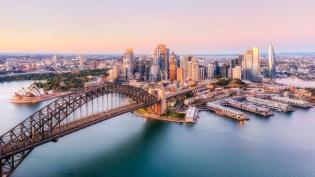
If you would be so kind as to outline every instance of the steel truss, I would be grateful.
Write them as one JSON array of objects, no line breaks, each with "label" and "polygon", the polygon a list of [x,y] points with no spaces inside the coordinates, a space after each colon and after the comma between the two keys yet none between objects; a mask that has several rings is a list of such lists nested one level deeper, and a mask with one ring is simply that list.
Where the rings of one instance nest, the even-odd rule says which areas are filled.
[{"label": "steel truss", "polygon": [[[147,107],[155,104],[159,102],[159,99],[140,88],[128,85],[124,85],[109,83],[92,88],[85,89],[71,93],[62,97],[44,107],[30,116],[0,137],[0,152],[1,166],[0,171],[1,177],[9,176],[34,148],[50,141],[56,141],[61,137],[99,122],[116,116],[128,112],[144,107]],[[85,108],[82,106],[99,97],[106,95],[112,93],[117,93],[125,95],[135,101],[134,103],[107,110],[104,112],[89,116],[83,119],[69,121],[64,121],[71,113],[80,108]]]}]

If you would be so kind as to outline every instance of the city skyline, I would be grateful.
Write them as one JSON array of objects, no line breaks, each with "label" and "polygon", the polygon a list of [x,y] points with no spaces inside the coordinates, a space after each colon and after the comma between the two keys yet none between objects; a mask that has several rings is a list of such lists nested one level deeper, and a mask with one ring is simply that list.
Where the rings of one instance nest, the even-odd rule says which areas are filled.
[{"label": "city skyline", "polygon": [[[309,23],[315,14],[311,7],[314,7],[314,2],[308,0],[298,1],[282,1],[273,2],[269,1],[259,2],[253,2],[246,0],[235,2],[227,0],[216,2],[201,1],[197,3],[186,1],[144,1],[136,0],[102,1],[96,0],[92,2],[62,1],[38,1],[34,0],[25,2],[1,0],[0,19],[2,25],[0,36],[0,53],[33,53],[79,53],[86,54],[93,53],[97,54],[104,53],[120,54],[122,49],[131,47],[135,49],[135,53],[144,54],[152,53],[152,49],[159,43],[166,44],[180,54],[222,54],[241,53],[244,49],[255,47],[263,49],[270,43],[275,43],[276,52],[313,52],[315,24]],[[245,24],[249,28],[244,28]],[[286,6],[282,7],[284,2]]]},{"label": "city skyline", "polygon": [[0,177],[39,177],[43,176],[66,177],[91,176],[124,177],[179,177],[288,176],[310,177],[315,175],[315,140],[314,136],[315,118],[315,22],[315,0],[266,0],[262,1],[244,0],[198,0],[91,0],[87,1],[65,0],[0,0],[0,112],[2,116],[0,120]]}]

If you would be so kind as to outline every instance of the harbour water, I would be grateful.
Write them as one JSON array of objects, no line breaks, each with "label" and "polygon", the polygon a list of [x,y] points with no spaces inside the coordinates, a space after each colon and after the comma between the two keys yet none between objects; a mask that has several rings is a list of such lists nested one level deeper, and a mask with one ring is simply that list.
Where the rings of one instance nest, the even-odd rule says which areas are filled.
[{"label": "harbour water", "polygon": [[280,84],[284,84],[286,85],[299,87],[303,88],[310,87],[315,87],[315,82],[314,80],[310,81],[301,80],[301,79],[295,77],[292,77],[288,78],[276,79],[276,82]]},{"label": "harbour water", "polygon": [[[255,177],[315,177],[315,171],[315,116],[315,108],[310,109],[300,109],[291,113],[282,113],[274,112],[274,116],[267,118],[248,113],[250,121],[243,123],[222,117],[210,112],[200,112],[198,122],[192,125],[143,120],[132,113],[128,113],[61,138],[57,143],[48,143],[34,149],[31,153],[18,168],[12,176],[17,177],[129,177]],[[17,88],[28,85],[30,81],[20,82],[0,83],[0,135],[32,113],[50,101],[46,101],[35,105],[16,105],[9,102],[10,97]]]}]

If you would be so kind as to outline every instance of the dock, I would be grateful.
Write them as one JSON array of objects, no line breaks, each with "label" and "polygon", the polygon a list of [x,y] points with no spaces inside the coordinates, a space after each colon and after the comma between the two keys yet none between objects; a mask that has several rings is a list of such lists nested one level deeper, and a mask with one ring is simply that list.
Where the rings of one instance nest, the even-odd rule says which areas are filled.
[{"label": "dock", "polygon": [[226,106],[230,106],[239,109],[249,112],[257,114],[263,116],[269,116],[273,115],[269,108],[261,107],[257,106],[253,104],[247,103],[242,102],[231,99],[227,99],[223,101],[222,104]]},{"label": "dock", "polygon": [[278,102],[265,99],[253,97],[247,97],[246,100],[253,103],[254,104],[260,105],[261,106],[265,106],[277,111],[284,112],[290,112],[295,110],[288,104]]},{"label": "dock", "polygon": [[285,97],[275,96],[271,98],[272,100],[283,103],[292,105],[293,106],[305,108],[309,108],[312,107],[311,103],[306,101],[295,99],[294,99],[287,97]]},{"label": "dock", "polygon": [[236,120],[241,121],[249,120],[249,118],[242,112],[230,109],[231,108],[227,108],[221,105],[219,104],[221,103],[212,102],[208,102],[207,104],[207,108],[211,110],[220,115],[228,117]]}]

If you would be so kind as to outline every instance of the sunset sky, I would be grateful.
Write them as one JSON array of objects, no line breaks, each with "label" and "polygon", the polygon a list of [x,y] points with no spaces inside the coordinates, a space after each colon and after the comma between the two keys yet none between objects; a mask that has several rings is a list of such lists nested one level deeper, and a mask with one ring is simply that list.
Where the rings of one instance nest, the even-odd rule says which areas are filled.
[{"label": "sunset sky", "polygon": [[87,0],[83,1],[75,0],[0,0],[0,53],[21,52],[77,53],[121,53],[127,48],[134,48],[135,53],[152,53],[154,47],[159,43],[165,44],[171,49],[180,54],[209,54],[238,53],[254,46],[260,47],[262,52],[266,52],[269,43],[274,43],[278,52],[315,52],[315,0],[309,0],[222,0],[218,1],[206,0]]}]

